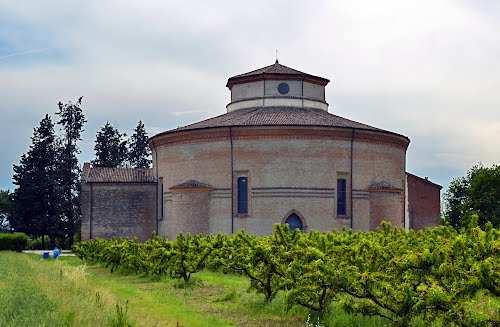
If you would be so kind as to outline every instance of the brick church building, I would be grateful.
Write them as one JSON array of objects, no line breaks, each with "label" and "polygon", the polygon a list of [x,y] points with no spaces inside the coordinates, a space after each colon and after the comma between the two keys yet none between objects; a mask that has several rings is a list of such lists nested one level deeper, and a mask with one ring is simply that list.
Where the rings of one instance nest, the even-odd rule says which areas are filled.
[{"label": "brick church building", "polygon": [[242,229],[255,234],[270,234],[273,224],[286,223],[295,229],[327,231],[344,228],[366,230],[375,229],[383,219],[403,228],[421,228],[438,224],[440,219],[440,186],[427,180],[406,172],[406,152],[410,142],[408,137],[331,114],[324,94],[328,79],[304,73],[276,62],[272,65],[230,78],[227,83],[231,97],[225,114],[155,135],[149,141],[153,156],[153,169],[101,168],[84,165],[82,183],[82,239],[105,237],[135,237],[145,240],[153,234],[174,238],[178,233],[232,233]]}]

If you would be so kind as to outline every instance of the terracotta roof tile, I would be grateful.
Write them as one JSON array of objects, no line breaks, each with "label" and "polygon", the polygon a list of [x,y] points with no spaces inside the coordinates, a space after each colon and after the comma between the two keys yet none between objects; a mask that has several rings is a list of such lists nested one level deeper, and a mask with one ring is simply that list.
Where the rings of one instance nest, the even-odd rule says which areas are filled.
[{"label": "terracotta roof tile", "polygon": [[255,75],[258,75],[266,73],[271,74],[288,74],[309,75],[307,74],[302,72],[280,64],[276,61],[274,64],[258,69],[245,73],[234,76],[231,78],[243,77]]},{"label": "terracotta roof tile", "polygon": [[111,182],[136,183],[151,183],[156,182],[156,179],[151,168],[147,169],[131,168],[118,168],[96,167],[91,167],[90,163],[85,163],[83,170],[83,178],[82,176],[84,182],[101,183]]},{"label": "terracotta roof tile", "polygon": [[240,109],[231,112],[169,131],[167,133],[172,132],[198,129],[222,127],[239,126],[315,126],[352,128],[379,131],[385,131],[374,127],[331,114],[324,110],[311,108],[289,107],[260,107],[256,108]]},{"label": "terracotta roof tile", "polygon": [[[279,78],[277,77],[296,79],[301,80],[305,80],[324,85],[328,84],[329,80],[321,77],[305,73],[300,71],[281,64],[277,60],[274,64],[258,69],[245,73],[234,76],[229,78],[226,86],[230,87],[235,84],[243,83],[255,80],[270,79]],[[282,77],[279,75],[283,75]]]}]

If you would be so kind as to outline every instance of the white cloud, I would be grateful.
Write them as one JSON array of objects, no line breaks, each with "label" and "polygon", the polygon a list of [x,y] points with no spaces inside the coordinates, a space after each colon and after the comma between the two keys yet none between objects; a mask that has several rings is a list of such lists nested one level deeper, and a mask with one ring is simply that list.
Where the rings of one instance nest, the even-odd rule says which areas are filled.
[{"label": "white cloud", "polygon": [[[336,114],[408,135],[412,140],[408,157],[408,168],[444,183],[454,174],[461,173],[474,162],[500,162],[500,99],[497,94],[500,87],[500,41],[500,6],[491,0],[379,1],[342,0],[332,1],[262,1],[247,3],[232,1],[48,1],[38,2],[0,1],[0,59],[0,101],[2,139],[16,135],[15,142],[0,145],[0,151],[6,154],[0,164],[2,172],[8,171],[28,143],[31,129],[44,112],[54,112],[57,101],[85,96],[88,119],[84,157],[91,157],[94,131],[108,119],[123,129],[131,129],[140,118],[155,132],[172,128],[224,112],[229,93],[224,87],[227,77],[272,63],[276,47],[282,64],[329,78],[334,82],[327,89],[327,99]],[[21,56],[4,57],[13,53],[50,47],[47,52]],[[0,184],[8,185],[3,172]],[[13,122],[21,127],[12,129]]]}]

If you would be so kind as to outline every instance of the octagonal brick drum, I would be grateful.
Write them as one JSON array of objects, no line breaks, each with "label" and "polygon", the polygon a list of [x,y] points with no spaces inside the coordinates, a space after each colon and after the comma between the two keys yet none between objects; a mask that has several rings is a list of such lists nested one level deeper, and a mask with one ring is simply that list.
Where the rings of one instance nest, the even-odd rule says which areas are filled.
[{"label": "octagonal brick drum", "polygon": [[[347,227],[364,230],[376,227],[382,218],[402,227],[404,219],[405,156],[409,141],[406,137],[358,123],[333,115],[322,109],[285,107],[258,107],[238,110],[188,126],[156,135],[150,142],[153,153],[154,170],[163,184],[163,218],[160,224],[160,234],[174,237],[180,232],[205,233],[229,233],[242,229],[255,234],[270,234],[274,224],[283,223],[292,213],[300,217],[304,229],[325,231]],[[247,212],[239,212],[240,203],[238,182],[240,177],[246,178],[247,188]],[[192,194],[192,202],[178,200],[179,184],[184,193]],[[339,180],[343,180],[345,189],[338,190]],[[189,189],[182,185],[190,180],[193,187]],[[338,205],[346,206],[338,212]]]}]

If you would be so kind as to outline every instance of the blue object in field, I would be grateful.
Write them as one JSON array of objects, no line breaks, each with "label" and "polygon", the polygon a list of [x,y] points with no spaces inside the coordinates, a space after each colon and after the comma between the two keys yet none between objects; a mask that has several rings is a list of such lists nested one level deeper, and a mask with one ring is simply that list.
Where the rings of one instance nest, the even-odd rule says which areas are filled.
[{"label": "blue object in field", "polygon": [[43,259],[49,259],[50,255],[51,254],[47,251],[43,252],[42,255]]},{"label": "blue object in field", "polygon": [[53,251],[53,257],[54,259],[58,258],[61,254],[61,250],[59,248],[55,247]]}]

